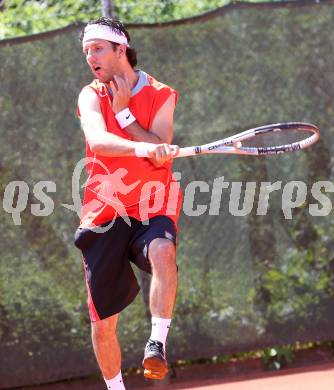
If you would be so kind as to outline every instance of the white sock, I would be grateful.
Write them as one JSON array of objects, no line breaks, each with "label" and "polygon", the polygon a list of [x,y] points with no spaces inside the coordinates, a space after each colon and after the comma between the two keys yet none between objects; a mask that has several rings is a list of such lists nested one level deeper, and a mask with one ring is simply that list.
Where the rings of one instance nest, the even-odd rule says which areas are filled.
[{"label": "white sock", "polygon": [[171,322],[171,319],[165,319],[156,317],[152,317],[152,329],[150,339],[158,341],[162,343],[165,349],[165,347],[166,341],[170,326]]},{"label": "white sock", "polygon": [[104,378],[105,381],[107,386],[107,389],[114,390],[125,390],[125,389],[121,372],[121,370],[114,378],[110,379],[106,379]]}]

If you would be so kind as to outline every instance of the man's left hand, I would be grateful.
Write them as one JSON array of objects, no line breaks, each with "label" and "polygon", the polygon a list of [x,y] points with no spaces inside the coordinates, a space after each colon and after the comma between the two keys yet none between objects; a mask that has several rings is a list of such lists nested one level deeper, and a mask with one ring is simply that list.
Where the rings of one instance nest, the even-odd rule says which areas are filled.
[{"label": "man's left hand", "polygon": [[115,75],[113,80],[110,81],[110,86],[112,90],[113,94],[112,109],[115,114],[116,114],[124,109],[129,106],[129,102],[131,95],[131,90],[130,83],[127,77],[125,75],[124,77],[118,76]]}]

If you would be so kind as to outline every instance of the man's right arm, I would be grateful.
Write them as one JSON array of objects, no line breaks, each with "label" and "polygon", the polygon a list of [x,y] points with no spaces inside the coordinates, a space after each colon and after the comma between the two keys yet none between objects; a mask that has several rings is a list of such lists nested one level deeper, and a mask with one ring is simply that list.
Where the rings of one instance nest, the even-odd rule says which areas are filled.
[{"label": "man's right arm", "polygon": [[87,141],[92,152],[104,156],[135,156],[135,148],[138,143],[133,141],[128,140],[111,133],[107,131],[106,123],[101,112],[98,98],[95,92],[90,88],[84,88],[79,95],[78,103],[81,119],[81,124]]},{"label": "man's right arm", "polygon": [[[101,112],[99,101],[97,95],[92,89],[87,87],[82,90],[79,96],[78,103],[81,119],[81,124],[87,141],[92,152],[104,156],[114,157],[129,156],[137,156],[155,159],[158,164],[162,164],[172,159],[172,151],[167,144],[158,144],[143,142],[137,142],[125,139],[112,133],[108,132],[105,121]],[[167,147],[168,152],[165,151]]]}]

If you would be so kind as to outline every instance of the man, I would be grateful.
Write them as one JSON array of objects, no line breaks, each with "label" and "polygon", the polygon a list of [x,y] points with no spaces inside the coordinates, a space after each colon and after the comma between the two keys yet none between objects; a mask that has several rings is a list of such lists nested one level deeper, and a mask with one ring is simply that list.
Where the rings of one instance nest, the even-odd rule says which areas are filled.
[{"label": "man", "polygon": [[143,363],[145,377],[162,380],[168,371],[165,351],[167,334],[170,326],[177,288],[176,243],[177,222],[181,203],[181,194],[171,172],[172,159],[178,151],[178,147],[171,144],[173,136],[173,116],[177,98],[177,92],[154,79],[142,71],[133,69],[137,62],[135,50],[129,46],[130,36],[124,26],[118,21],[107,18],[101,18],[88,24],[81,35],[83,51],[89,66],[96,79],[81,91],[78,101],[78,112],[86,140],[87,170],[89,178],[86,184],[80,226],[76,232],[75,243],[82,250],[87,283],[89,311],[92,325],[92,342],[96,357],[108,388],[116,390],[125,389],[121,373],[121,354],[116,332],[119,313],[134,300],[139,289],[130,261],[145,271],[152,273],[150,292],[150,309],[152,316],[152,332],[145,349]]}]

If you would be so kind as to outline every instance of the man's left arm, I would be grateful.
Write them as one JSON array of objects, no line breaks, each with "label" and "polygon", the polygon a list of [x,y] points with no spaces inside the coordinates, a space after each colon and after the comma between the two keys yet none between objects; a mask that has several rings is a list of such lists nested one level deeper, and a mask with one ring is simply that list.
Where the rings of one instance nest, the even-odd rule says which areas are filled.
[{"label": "man's left arm", "polygon": [[175,100],[175,96],[173,93],[166,101],[161,107],[156,114],[151,127],[149,130],[144,130],[136,121],[134,122],[124,129],[129,135],[131,135],[134,141],[138,141],[159,144],[163,143],[170,144],[172,143],[174,127],[174,120]]},{"label": "man's left arm", "polygon": [[[170,145],[173,138],[173,131],[174,113],[176,102],[175,94],[172,94],[159,109],[154,118],[150,129],[147,130],[142,128],[136,120],[122,129],[132,136],[133,141],[151,143],[159,145],[159,147],[156,151],[156,158],[149,158],[152,164],[157,167],[161,166],[166,162],[172,159],[173,155],[178,152],[178,146],[174,145],[172,149]],[[128,106],[131,94],[130,83],[126,77],[114,76],[115,81],[110,81],[110,86],[113,92],[113,103],[112,107],[114,114],[118,113]]]}]

